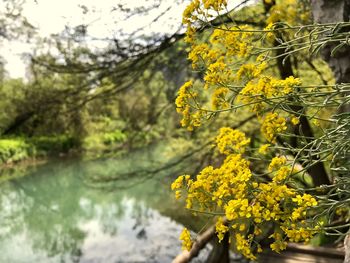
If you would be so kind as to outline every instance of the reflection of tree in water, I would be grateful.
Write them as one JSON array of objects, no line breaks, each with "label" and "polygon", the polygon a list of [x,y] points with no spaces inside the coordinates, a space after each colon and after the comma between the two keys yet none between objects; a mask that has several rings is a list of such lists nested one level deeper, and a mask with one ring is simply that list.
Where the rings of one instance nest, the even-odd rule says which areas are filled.
[{"label": "reflection of tree in water", "polygon": [[[15,240],[25,233],[26,239],[26,246],[30,246],[34,254],[39,254],[45,257],[57,258],[57,261],[70,262],[78,261],[83,255],[82,247],[90,232],[86,227],[89,222],[98,222],[98,228],[106,235],[113,237],[118,235],[118,228],[122,222],[127,221],[131,240],[141,240],[149,243],[153,241],[149,237],[152,227],[151,223],[155,220],[161,220],[160,215],[155,213],[154,209],[162,211],[175,211],[172,206],[169,210],[165,208],[174,205],[167,184],[162,185],[159,180],[150,180],[129,189],[108,191],[86,187],[83,183],[83,179],[94,174],[101,173],[106,174],[110,173],[116,174],[122,165],[116,160],[107,160],[103,161],[77,162],[66,162],[44,165],[31,172],[25,177],[4,183],[0,186],[0,204],[2,224],[0,230],[2,238],[0,243],[0,261],[7,257],[1,251],[6,247],[5,243],[11,240]],[[176,244],[178,233],[173,233]]]}]

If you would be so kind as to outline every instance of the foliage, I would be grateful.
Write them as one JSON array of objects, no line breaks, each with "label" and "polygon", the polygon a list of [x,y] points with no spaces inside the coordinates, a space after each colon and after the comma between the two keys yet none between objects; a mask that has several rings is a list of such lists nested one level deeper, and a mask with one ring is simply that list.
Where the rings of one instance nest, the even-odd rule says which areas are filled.
[{"label": "foliage", "polygon": [[4,139],[0,140],[0,157],[1,163],[8,162],[15,162],[29,157],[33,154],[34,150],[32,146],[25,141],[24,139]]},{"label": "foliage", "polygon": [[125,142],[126,136],[119,130],[108,133],[94,134],[86,137],[82,141],[73,136],[65,135],[48,136],[20,137],[12,137],[0,139],[0,163],[14,163],[28,159],[42,157],[54,156],[75,152],[75,154],[80,153],[83,151],[91,155],[95,156],[107,151],[112,151],[114,147],[119,147]]}]

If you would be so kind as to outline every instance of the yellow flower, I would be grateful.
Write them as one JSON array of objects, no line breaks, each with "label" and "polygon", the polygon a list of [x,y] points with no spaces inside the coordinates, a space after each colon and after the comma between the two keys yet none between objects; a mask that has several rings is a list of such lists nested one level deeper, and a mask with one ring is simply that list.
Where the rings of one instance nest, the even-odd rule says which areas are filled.
[{"label": "yellow flower", "polygon": [[269,165],[268,171],[269,170],[271,172],[278,169],[282,166],[286,164],[286,158],[283,156],[279,156],[281,157],[274,157],[271,161]]},{"label": "yellow flower", "polygon": [[279,117],[277,113],[268,113],[263,121],[261,125],[261,131],[264,136],[269,142],[273,142],[273,144],[276,140],[276,136],[287,129],[285,117]]},{"label": "yellow flower", "polygon": [[216,11],[220,11],[225,7],[227,6],[227,0],[203,0],[204,8],[207,9],[212,9]]},{"label": "yellow flower", "polygon": [[229,227],[224,224],[223,221],[222,217],[219,217],[216,223],[216,232],[220,243],[223,239],[225,234],[229,229]]},{"label": "yellow flower", "polygon": [[186,228],[185,227],[180,235],[180,238],[178,239],[182,240],[182,249],[185,250],[190,251],[192,247],[192,243],[193,245],[191,238],[189,230]]},{"label": "yellow flower", "polygon": [[206,56],[210,49],[208,45],[203,43],[203,44],[196,45],[192,46],[190,53],[189,51],[188,59],[192,61],[192,66],[194,69],[197,68],[197,64],[200,59]]},{"label": "yellow flower", "polygon": [[276,182],[280,182],[284,181],[291,172],[291,168],[284,166],[282,167],[278,169],[280,170],[278,170],[273,178],[273,181]]},{"label": "yellow flower", "polygon": [[283,250],[286,249],[287,245],[287,242],[286,241],[282,241],[278,240],[279,241],[276,241],[271,244],[270,243],[270,248],[274,251],[278,253]]},{"label": "yellow flower", "polygon": [[185,176],[183,175],[179,176],[178,177],[171,185],[171,190],[173,190],[180,189],[183,185],[184,180]]},{"label": "yellow flower", "polygon": [[258,149],[258,153],[263,155],[267,154],[268,151],[268,147],[271,145],[269,144],[265,144],[259,147],[261,148]]},{"label": "yellow flower", "polygon": [[224,109],[229,107],[229,103],[226,101],[225,97],[229,91],[229,89],[224,87],[223,87],[215,90],[212,96],[212,106],[214,110],[219,110],[217,109],[223,108]]},{"label": "yellow flower", "polygon": [[200,1],[198,0],[194,0],[187,6],[183,13],[183,24],[190,24],[193,17],[193,13],[199,9],[200,5]]},{"label": "yellow flower", "polygon": [[175,193],[175,197],[176,199],[180,199],[181,197],[181,191],[179,190],[178,189]]},{"label": "yellow flower", "polygon": [[208,88],[210,84],[211,85],[221,85],[229,82],[232,74],[226,63],[224,61],[223,57],[220,57],[217,61],[209,65],[207,69],[206,74],[204,78],[205,83],[205,88]]},{"label": "yellow flower", "polygon": [[299,118],[298,118],[294,116],[291,118],[291,122],[294,126],[295,125],[299,124],[300,121]]},{"label": "yellow flower", "polygon": [[244,152],[246,147],[250,142],[250,138],[246,138],[245,134],[239,130],[235,130],[231,128],[227,127],[223,127],[222,129],[221,127],[219,134],[216,138],[216,140],[217,146],[220,152],[227,155],[234,152]]},{"label": "yellow flower", "polygon": [[244,64],[240,67],[236,74],[236,79],[239,80],[243,80],[244,78],[249,80],[259,76],[262,72],[267,66],[266,62],[262,62],[258,65],[250,63]]},{"label": "yellow flower", "polygon": [[312,121],[313,125],[317,126],[315,127],[320,127],[320,123],[317,119],[313,119]]},{"label": "yellow flower", "polygon": [[243,235],[238,233],[235,236],[236,245],[236,249],[241,253],[247,258],[251,260],[256,260],[256,256],[252,253],[250,243],[247,239],[245,239]]}]

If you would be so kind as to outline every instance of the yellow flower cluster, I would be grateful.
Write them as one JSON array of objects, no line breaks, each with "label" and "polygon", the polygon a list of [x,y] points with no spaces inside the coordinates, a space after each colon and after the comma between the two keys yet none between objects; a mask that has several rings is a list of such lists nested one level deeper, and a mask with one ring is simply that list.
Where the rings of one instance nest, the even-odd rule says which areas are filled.
[{"label": "yellow flower cluster", "polygon": [[225,225],[222,217],[219,217],[216,223],[216,232],[220,243],[223,240],[225,233],[229,231],[229,227]]},{"label": "yellow flower cluster", "polygon": [[193,81],[191,80],[189,81],[188,81],[181,86],[178,92],[178,95],[175,102],[176,106],[178,112],[181,113],[188,107],[189,107],[187,100],[193,96],[195,95],[191,95],[191,91],[190,91],[193,86]]},{"label": "yellow flower cluster", "polygon": [[277,232],[275,232],[269,237],[274,239],[274,241],[271,245],[270,243],[270,248],[274,251],[278,253],[283,250],[286,249],[287,245],[287,242],[283,239],[283,235],[281,233]]},{"label": "yellow flower cluster", "polygon": [[182,242],[182,249],[185,250],[190,251],[190,248],[191,250],[193,244],[192,242],[190,233],[188,229],[186,228],[185,227],[180,235],[180,238],[179,238]]},{"label": "yellow flower cluster", "polygon": [[183,21],[182,19],[183,24],[190,25],[192,22],[193,18],[195,18],[195,12],[199,10],[200,6],[200,1],[198,0],[193,0],[185,9],[183,13]]},{"label": "yellow flower cluster", "polygon": [[190,80],[185,83],[178,91],[178,95],[175,102],[176,106],[176,109],[178,113],[182,114],[182,116],[181,125],[191,131],[195,127],[197,127],[201,125],[201,120],[205,117],[206,113],[207,112],[201,109],[196,109],[196,111],[191,110],[190,101],[195,101],[196,97],[197,97],[197,93],[190,90],[193,88],[193,82]]},{"label": "yellow flower cluster", "polygon": [[204,76],[205,86],[203,87],[208,88],[210,84],[211,85],[221,85],[229,83],[232,78],[232,73],[231,71],[224,61],[223,56],[216,61],[216,62],[209,65],[207,69],[205,77]]},{"label": "yellow flower cluster", "polygon": [[280,168],[275,174],[272,180],[275,182],[283,182],[291,173],[291,168],[284,166]]},{"label": "yellow flower cluster", "polygon": [[257,65],[252,63],[243,64],[239,69],[236,74],[236,80],[250,80],[257,77],[266,69],[267,65],[267,63],[266,62],[262,62]]},{"label": "yellow flower cluster", "polygon": [[287,129],[286,120],[284,117],[279,117],[277,113],[268,113],[263,121],[261,125],[261,131],[263,135],[268,141],[273,143],[276,142],[276,136],[280,133],[284,132]]},{"label": "yellow flower cluster", "polygon": [[226,28],[228,27],[222,28],[218,28],[214,30],[210,38],[210,43],[217,46],[223,50],[226,56],[233,56],[244,57],[248,54],[251,49],[251,38],[253,33],[248,31],[252,29],[248,26],[242,26],[238,29],[237,27]]},{"label": "yellow flower cluster", "polygon": [[211,17],[210,12],[211,11],[215,12],[216,13],[221,11],[225,9],[227,5],[227,0],[193,0],[185,9],[183,13],[183,17],[182,21],[184,25],[187,25],[187,28],[185,41],[193,44],[195,40],[195,34],[196,30],[194,26],[192,24],[198,20],[199,20],[200,16],[202,16],[202,20],[205,16],[207,18]]},{"label": "yellow flower cluster", "polygon": [[193,180],[187,175],[178,177],[172,185],[172,189],[178,191],[179,187],[186,190],[186,208],[208,213],[215,212],[226,216],[227,225],[220,216],[216,224],[216,232],[220,241],[228,231],[233,233],[233,240],[237,251],[253,261],[256,257],[255,252],[261,252],[260,246],[256,244],[256,237],[262,234],[264,228],[272,223],[276,226],[275,233],[269,237],[273,239],[271,249],[278,251],[285,249],[287,240],[291,240],[296,242],[307,241],[314,235],[319,227],[307,220],[308,216],[308,211],[317,205],[316,199],[308,194],[301,194],[296,190],[289,187],[285,182],[292,170],[287,164],[286,158],[278,156],[273,158],[267,169],[274,174],[271,181],[263,182],[257,180],[250,168],[250,163],[241,155],[250,140],[242,132],[228,128],[222,128],[216,139],[217,147],[226,157],[221,165],[217,169],[211,166],[205,167]]},{"label": "yellow flower cluster", "polygon": [[190,209],[192,208],[194,203],[198,204],[200,211],[208,207],[219,206],[223,207],[224,203],[223,202],[225,198],[233,195],[241,197],[245,196],[246,188],[246,182],[251,178],[251,172],[249,168],[249,162],[242,158],[241,154],[229,154],[226,158],[220,168],[214,169],[211,165],[205,168],[197,175],[196,180],[189,180],[187,184],[187,190],[186,207]]},{"label": "yellow flower cluster", "polygon": [[251,246],[252,239],[251,237],[247,240],[242,234],[238,233],[235,236],[235,244],[237,251],[241,253],[247,258],[251,260],[256,260],[256,256],[252,253]]},{"label": "yellow flower cluster", "polygon": [[204,64],[204,66],[210,65],[210,64],[214,63],[221,58],[221,62],[223,58],[222,55],[222,51],[209,47],[209,45],[204,43],[200,43],[202,44],[197,44],[192,46],[190,53],[189,51],[188,59],[192,61],[192,67],[195,69],[199,68],[200,63]]},{"label": "yellow flower cluster", "polygon": [[205,60],[206,57],[210,50],[209,46],[207,44],[203,43],[202,44],[194,45],[192,47],[190,53],[189,51],[188,60],[189,58],[192,62],[192,66],[194,69],[197,68],[197,65],[200,60]]},{"label": "yellow flower cluster", "polygon": [[281,228],[291,242],[299,242],[303,241],[308,242],[312,236],[320,230],[320,225],[318,225],[314,227],[301,227],[296,224],[292,224],[288,227],[286,227],[282,226]]},{"label": "yellow flower cluster", "polygon": [[223,109],[229,108],[230,104],[227,102],[226,97],[229,91],[229,89],[224,87],[222,87],[215,90],[212,96],[212,106],[214,110]]},{"label": "yellow flower cluster", "polygon": [[299,78],[296,78],[292,76],[290,76],[283,80],[280,80],[272,79],[272,86],[276,89],[278,90],[277,96],[282,95],[286,95],[294,91],[295,87],[301,85],[301,82]]},{"label": "yellow flower cluster", "polygon": [[259,147],[261,148],[258,149],[258,153],[263,155],[267,154],[269,146],[271,145],[269,144],[265,144]]},{"label": "yellow flower cluster", "polygon": [[250,142],[250,138],[246,138],[245,134],[243,132],[227,127],[222,127],[219,132],[219,134],[216,138],[216,140],[217,146],[220,152],[227,155],[233,153],[238,152],[242,153],[244,152],[246,147]]},{"label": "yellow flower cluster", "polygon": [[171,185],[171,188],[173,191],[176,190],[175,193],[175,197],[176,199],[180,199],[181,197],[181,190],[178,190],[182,188],[185,182],[187,183],[189,181],[190,177],[189,175],[181,175],[183,176],[179,176]]},{"label": "yellow flower cluster", "polygon": [[273,42],[275,38],[274,31],[273,32],[274,28],[274,24],[270,22],[264,29],[264,31],[268,32],[266,34],[266,39],[270,42],[272,43]]},{"label": "yellow flower cluster", "polygon": [[204,8],[207,9],[212,9],[216,11],[220,11],[227,6],[227,0],[203,0]]},{"label": "yellow flower cluster", "polygon": [[171,185],[171,190],[174,190],[182,188],[185,176],[186,175],[182,175],[178,177]]},{"label": "yellow flower cluster", "polygon": [[251,64],[247,64],[242,66],[238,72],[236,77],[241,79],[245,75],[247,80],[251,79],[240,92],[239,99],[243,102],[247,104],[252,104],[253,111],[258,112],[264,108],[263,104],[265,100],[282,96],[289,94],[293,91],[295,87],[301,84],[300,80],[291,76],[283,80],[278,80],[272,77],[266,76],[261,76],[258,78],[254,78],[259,75],[262,69]]},{"label": "yellow flower cluster", "polygon": [[283,156],[279,157],[274,157],[271,161],[269,165],[268,170],[271,172],[280,168],[284,165],[286,164],[286,158]]}]

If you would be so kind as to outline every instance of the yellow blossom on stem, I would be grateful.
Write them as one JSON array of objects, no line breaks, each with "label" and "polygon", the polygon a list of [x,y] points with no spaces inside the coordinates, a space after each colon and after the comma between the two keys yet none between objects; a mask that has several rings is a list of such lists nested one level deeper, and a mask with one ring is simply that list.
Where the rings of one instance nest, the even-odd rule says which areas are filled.
[{"label": "yellow blossom on stem", "polygon": [[177,190],[175,193],[175,197],[176,199],[180,199],[181,197],[181,190]]},{"label": "yellow blossom on stem", "polygon": [[249,80],[259,76],[267,66],[266,62],[262,62],[258,64],[258,65],[250,63],[244,64],[240,67],[236,74],[236,80],[240,80],[247,79]]},{"label": "yellow blossom on stem", "polygon": [[227,5],[227,0],[203,0],[204,8],[207,9],[212,9],[216,11],[220,11],[226,7]]},{"label": "yellow blossom on stem", "polygon": [[208,45],[204,43],[201,44],[193,46],[188,56],[188,59],[192,61],[192,66],[195,70],[197,67],[197,63],[200,61],[202,61],[201,58],[204,59],[207,55],[209,53],[210,49]]},{"label": "yellow blossom on stem", "polygon": [[294,126],[295,125],[299,124],[300,121],[299,118],[298,118],[294,116],[291,118],[291,122]]},{"label": "yellow blossom on stem", "polygon": [[182,242],[182,249],[185,250],[190,251],[192,247],[193,243],[192,242],[190,233],[188,229],[186,228],[185,227],[180,235],[180,238],[179,238]]},{"label": "yellow blossom on stem", "polygon": [[244,152],[246,147],[250,142],[250,138],[246,138],[245,134],[241,131],[226,127],[222,127],[224,128],[221,128],[219,134],[216,138],[216,143],[218,148],[220,152],[227,155],[228,154],[235,152]]},{"label": "yellow blossom on stem", "polygon": [[270,248],[274,251],[278,253],[283,250],[286,249],[287,245],[287,243],[283,238],[281,233],[275,232],[275,233],[270,236],[270,237],[274,238],[274,241],[271,245],[270,243]]},{"label": "yellow blossom on stem", "polygon": [[268,32],[266,34],[266,38],[269,42],[273,42],[275,38],[274,31],[273,33],[274,25],[271,21],[264,29],[264,31]]},{"label": "yellow blossom on stem", "polygon": [[275,81],[273,84],[276,89],[277,87],[280,91],[280,94],[285,95],[291,93],[294,89],[296,87],[301,85],[301,82],[299,78],[295,78],[294,76],[290,76],[283,80],[281,80]]},{"label": "yellow blossom on stem", "polygon": [[229,104],[225,98],[230,89],[223,87],[215,90],[212,96],[212,106],[214,110],[216,110],[221,109],[219,108],[225,109],[229,107]]},{"label": "yellow blossom on stem", "polygon": [[261,148],[258,149],[258,153],[263,155],[267,154],[269,146],[271,145],[269,144],[265,144],[259,147]]},{"label": "yellow blossom on stem", "polygon": [[280,168],[281,167],[286,164],[286,158],[283,156],[276,156],[278,157],[274,157],[271,161],[269,165],[268,170],[271,172]]},{"label": "yellow blossom on stem", "polygon": [[279,117],[277,113],[268,113],[263,121],[261,125],[261,131],[264,136],[269,142],[273,142],[273,144],[276,140],[276,136],[287,129],[286,120],[284,117]]},{"label": "yellow blossom on stem", "polygon": [[241,253],[247,258],[251,260],[256,260],[256,257],[252,252],[250,244],[250,240],[245,239],[245,237],[241,234],[237,233],[235,236],[236,245],[236,249]]},{"label": "yellow blossom on stem", "polygon": [[290,174],[291,172],[291,168],[284,166],[282,166],[282,167],[278,169],[278,170],[275,174],[273,178],[273,181],[276,182],[281,182],[285,180]]},{"label": "yellow blossom on stem", "polygon": [[230,69],[224,61],[223,57],[220,57],[217,61],[209,65],[207,69],[206,74],[204,77],[205,84],[205,88],[208,88],[210,84],[211,85],[222,85],[229,82],[232,74]]},{"label": "yellow blossom on stem", "polygon": [[220,243],[223,240],[225,233],[229,231],[229,227],[225,225],[222,217],[219,217],[216,223],[216,232]]},{"label": "yellow blossom on stem", "polygon": [[195,101],[197,95],[198,94],[190,90],[193,88],[193,81],[191,80],[183,84],[181,88],[179,89],[178,94],[178,95],[175,101],[177,112],[183,115],[182,116],[181,125],[191,131],[195,127],[197,127],[201,125],[201,120],[205,117],[206,113],[206,111],[201,109],[191,109],[189,102],[190,100]]},{"label": "yellow blossom on stem", "polygon": [[179,176],[171,185],[171,189],[174,190],[182,188],[185,176],[183,175]]},{"label": "yellow blossom on stem", "polygon": [[183,13],[183,21],[182,19],[183,24],[190,24],[192,20],[193,16],[194,13],[199,9],[200,5],[200,1],[198,0],[193,0],[185,9]]}]

